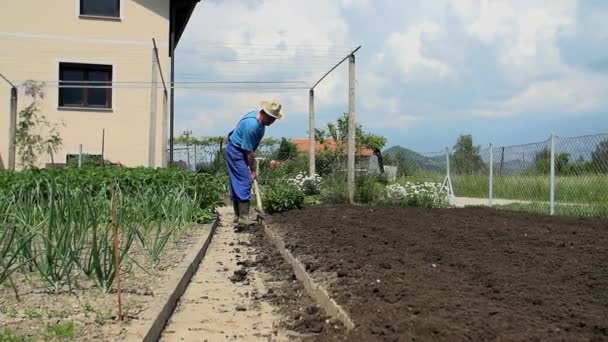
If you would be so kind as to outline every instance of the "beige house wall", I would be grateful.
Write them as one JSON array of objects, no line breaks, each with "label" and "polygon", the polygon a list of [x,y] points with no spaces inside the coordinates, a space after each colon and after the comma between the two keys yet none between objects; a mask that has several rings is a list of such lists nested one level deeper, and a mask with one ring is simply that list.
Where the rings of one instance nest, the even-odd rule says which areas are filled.
[{"label": "beige house wall", "polygon": [[[163,120],[163,91],[160,75],[156,89],[151,86],[153,53],[152,38],[156,38],[159,50],[160,63],[167,83],[169,78],[168,37],[169,33],[169,0],[121,0],[121,19],[84,18],[79,16],[79,0],[20,0],[2,2],[0,13],[0,72],[14,83],[18,84],[30,79],[46,82],[44,99],[41,106],[42,112],[52,124],[57,124],[63,141],[62,149],[55,157],[55,162],[64,163],[68,154],[78,154],[78,145],[82,143],[84,153],[101,154],[102,130],[105,129],[105,143],[104,158],[130,166],[162,166],[162,159],[167,120]],[[73,109],[60,109],[58,101],[59,62],[69,62],[112,65],[113,82],[111,110]],[[6,167],[8,162],[10,89],[7,84],[0,84],[0,168]],[[154,131],[151,132],[151,91],[156,92],[156,112],[152,115]],[[31,102],[19,88],[19,110]],[[40,157],[40,167],[51,161],[47,155]],[[153,164],[149,165],[149,152],[154,151]],[[152,150],[149,143],[151,134],[154,144]]]}]

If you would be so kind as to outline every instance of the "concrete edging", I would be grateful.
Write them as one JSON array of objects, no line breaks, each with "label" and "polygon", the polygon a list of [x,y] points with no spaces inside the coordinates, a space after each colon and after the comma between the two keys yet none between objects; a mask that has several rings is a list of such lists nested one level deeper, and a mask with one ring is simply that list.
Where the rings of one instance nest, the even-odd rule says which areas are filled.
[{"label": "concrete edging", "polygon": [[346,311],[331,297],[326,289],[314,281],[303,265],[290,251],[286,249],[285,244],[279,236],[273,232],[271,227],[267,224],[263,224],[265,235],[279,251],[282,256],[285,260],[293,269],[295,276],[303,285],[308,294],[331,316],[343,323],[347,330],[351,330],[356,326]]},{"label": "concrete edging", "polygon": [[157,305],[152,305],[149,311],[151,313],[142,317],[139,324],[128,329],[127,336],[127,340],[142,340],[146,342],[158,341],[179,300],[186,290],[192,278],[196,272],[205,255],[213,237],[220,220],[219,214],[213,222],[208,235],[204,240],[203,244],[189,252],[179,266],[175,268],[172,274],[177,274],[175,278],[171,279],[161,292],[161,296]]}]

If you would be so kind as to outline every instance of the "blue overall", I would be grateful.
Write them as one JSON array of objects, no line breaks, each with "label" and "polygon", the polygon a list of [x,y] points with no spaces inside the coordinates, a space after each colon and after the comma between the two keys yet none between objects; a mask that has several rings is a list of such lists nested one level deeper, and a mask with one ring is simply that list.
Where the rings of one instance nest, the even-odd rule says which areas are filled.
[{"label": "blue overall", "polygon": [[230,189],[230,196],[233,201],[240,202],[249,202],[251,197],[252,178],[246,153],[251,152],[256,150],[265,132],[265,127],[256,119],[257,111],[253,111],[246,114],[239,122],[234,130],[229,133],[225,153],[228,169]]}]

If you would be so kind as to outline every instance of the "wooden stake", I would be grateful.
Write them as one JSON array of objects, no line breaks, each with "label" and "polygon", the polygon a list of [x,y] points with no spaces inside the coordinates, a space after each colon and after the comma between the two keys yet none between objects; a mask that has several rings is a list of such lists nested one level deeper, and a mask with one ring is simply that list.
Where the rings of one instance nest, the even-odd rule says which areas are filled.
[{"label": "wooden stake", "polygon": [[116,281],[118,300],[118,320],[123,321],[122,308],[121,290],[120,275],[120,264],[119,260],[118,239],[118,234],[116,214],[116,201],[114,188],[112,185],[111,192],[111,203],[112,219],[113,237],[114,261],[115,265]]}]

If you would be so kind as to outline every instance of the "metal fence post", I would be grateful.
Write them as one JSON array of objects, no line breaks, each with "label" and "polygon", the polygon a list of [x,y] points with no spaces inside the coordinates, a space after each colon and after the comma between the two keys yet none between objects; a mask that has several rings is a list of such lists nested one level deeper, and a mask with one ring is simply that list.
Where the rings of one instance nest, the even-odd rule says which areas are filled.
[{"label": "metal fence post", "polygon": [[450,160],[449,156],[450,152],[448,147],[447,146],[445,150],[446,154],[446,175],[444,181],[442,185],[443,187],[447,188],[449,201],[451,205],[453,201],[455,196],[454,195],[450,172]]},{"label": "metal fence post", "polygon": [[490,144],[490,149],[489,154],[490,152],[490,156],[489,158],[490,162],[489,173],[490,171],[489,178],[489,207],[493,207],[493,146],[494,145]]},{"label": "metal fence post", "polygon": [[9,131],[9,142],[8,165],[8,170],[15,170],[16,160],[16,148],[15,141],[16,129],[17,113],[17,109],[18,95],[17,88],[13,86],[11,89],[10,108]]},{"label": "metal fence post", "polygon": [[355,126],[356,128],[355,119],[355,57],[353,53],[349,57],[349,104],[348,127],[347,161],[347,178],[348,200],[350,204],[354,204],[355,190],[355,136]]},{"label": "metal fence post", "polygon": [[82,148],[82,144],[79,144],[78,161],[78,168],[82,168],[82,161],[83,157]]},{"label": "metal fence post", "polygon": [[315,119],[314,96],[314,90],[310,88],[309,95],[309,176],[313,177],[316,173],[315,156],[315,149],[316,145],[315,132]]},{"label": "metal fence post", "polygon": [[197,171],[197,145],[195,144],[193,145],[194,153],[194,171]]},{"label": "metal fence post", "polygon": [[555,156],[555,136],[552,132],[550,140],[550,174],[550,215],[554,215],[555,213]]}]

